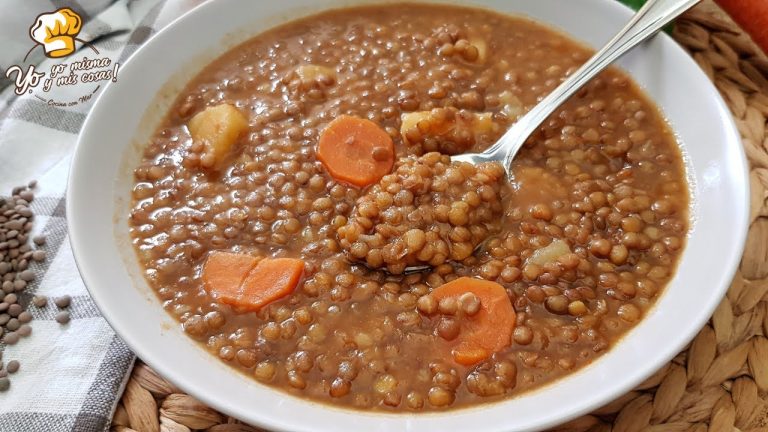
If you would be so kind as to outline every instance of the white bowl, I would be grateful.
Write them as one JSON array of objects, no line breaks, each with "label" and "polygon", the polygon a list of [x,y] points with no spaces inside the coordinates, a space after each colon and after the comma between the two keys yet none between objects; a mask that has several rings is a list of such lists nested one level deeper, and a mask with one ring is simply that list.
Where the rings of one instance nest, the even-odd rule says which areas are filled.
[{"label": "white bowl", "polygon": [[[389,414],[354,411],[306,401],[259,384],[223,364],[183,334],[144,281],[129,240],[126,219],[130,203],[131,167],[138,163],[139,151],[176,94],[205,64],[234,45],[274,25],[327,8],[340,6],[338,0],[287,0],[264,2],[245,0],[222,0],[206,3],[165,28],[142,47],[121,69],[118,83],[108,85],[95,104],[82,129],[70,175],[67,208],[71,242],[82,277],[106,319],[141,358],[170,381],[216,409],[250,423],[278,430],[303,431],[446,431],[537,430],[554,425],[590,411],[630,390],[680,351],[701,328],[723,296],[738,263],[746,234],[748,210],[748,185],[745,158],[731,116],[711,83],[682,49],[664,34],[630,54],[620,63],[663,110],[678,135],[685,152],[692,193],[692,229],[676,275],[648,316],[609,352],[583,370],[536,391],[501,402],[443,413]],[[462,2],[510,13],[523,14],[559,28],[591,46],[599,47],[629,19],[631,12],[613,0],[474,0]],[[372,3],[368,0],[349,3]]]}]

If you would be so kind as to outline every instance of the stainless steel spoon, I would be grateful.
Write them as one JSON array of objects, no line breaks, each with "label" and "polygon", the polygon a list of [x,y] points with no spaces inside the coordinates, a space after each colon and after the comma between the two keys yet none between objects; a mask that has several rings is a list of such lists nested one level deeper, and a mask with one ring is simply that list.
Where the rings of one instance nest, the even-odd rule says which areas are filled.
[{"label": "stainless steel spoon", "polygon": [[653,35],[678,16],[699,2],[701,0],[649,0],[633,17],[625,27],[599,51],[521,118],[493,145],[481,153],[470,153],[452,156],[452,161],[461,161],[476,164],[489,161],[501,162],[509,178],[511,178],[511,163],[517,153],[527,139],[560,105],[618,58]]},{"label": "stainless steel spoon", "polygon": [[[451,156],[451,160],[467,162],[475,164],[491,161],[501,162],[504,167],[508,178],[512,177],[511,162],[528,137],[564,102],[593,78],[621,56],[655,34],[675,18],[698,3],[701,0],[649,0],[633,17],[625,27],[599,51],[514,124],[496,143],[481,153],[470,153]],[[405,267],[405,274],[424,271],[432,267],[425,265]],[[482,242],[473,253],[482,246]]]}]

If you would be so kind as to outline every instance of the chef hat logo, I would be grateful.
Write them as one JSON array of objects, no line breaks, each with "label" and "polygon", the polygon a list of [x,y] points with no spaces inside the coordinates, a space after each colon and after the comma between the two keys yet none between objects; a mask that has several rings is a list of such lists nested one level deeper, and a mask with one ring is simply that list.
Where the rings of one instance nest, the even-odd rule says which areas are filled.
[{"label": "chef hat logo", "polygon": [[72,53],[75,49],[75,38],[80,31],[82,24],[82,20],[80,16],[69,8],[62,8],[50,13],[39,14],[33,26],[30,27],[30,37],[37,43],[43,46],[46,56],[54,58],[63,57]]}]

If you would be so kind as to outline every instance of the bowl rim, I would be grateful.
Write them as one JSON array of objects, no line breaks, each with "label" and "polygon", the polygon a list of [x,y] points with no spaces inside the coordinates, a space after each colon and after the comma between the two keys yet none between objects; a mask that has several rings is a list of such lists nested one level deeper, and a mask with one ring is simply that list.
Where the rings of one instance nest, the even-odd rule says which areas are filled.
[{"label": "bowl rim", "polygon": [[[131,348],[136,354],[168,380],[206,403],[222,412],[232,413],[232,409],[215,399],[202,394],[201,388],[186,376],[178,375],[170,366],[162,362],[119,322],[115,322],[109,314],[110,306],[103,300],[104,291],[94,288],[94,274],[88,264],[89,259],[82,245],[83,226],[74,218],[82,209],[76,205],[81,199],[77,184],[81,181],[77,167],[87,164],[87,157],[81,149],[93,122],[93,114],[114,84],[110,83],[97,97],[83,124],[72,160],[67,187],[66,212],[73,217],[67,218],[70,240],[76,265],[88,290],[102,314],[116,332]],[[688,331],[674,344],[667,344],[667,349],[655,359],[663,357],[667,363],[696,335],[724,296],[730,281],[738,268],[741,254],[725,257],[724,271],[713,285],[719,287],[717,295],[713,295],[705,308],[706,314],[701,313],[696,326],[690,326]],[[736,153],[743,176],[739,181],[744,186],[741,200],[743,208],[737,209],[744,217],[738,222],[734,237],[736,250],[743,251],[749,225],[749,169],[743,148],[739,146]],[[193,16],[202,15],[216,10],[225,0],[205,2],[176,18],[141,45],[124,63],[123,70],[166,34],[172,32],[177,25]],[[402,412],[394,413],[360,411],[350,408],[338,407],[301,398],[271,387],[265,387],[270,391],[281,396],[298,399],[305,403],[320,406],[325,410],[338,410],[346,414],[402,419],[413,413]],[[741,138],[730,113],[723,100],[710,83],[710,92],[714,95],[713,102],[722,114],[724,134],[739,143]],[[490,405],[502,405],[514,401],[515,397],[489,403],[439,412],[416,413],[416,417],[448,417],[460,412],[474,411],[478,413]],[[584,414],[597,407],[593,403],[576,407],[555,416],[550,420],[536,425],[538,427],[550,427]],[[267,414],[256,417],[249,416],[248,420],[261,426],[284,429],[295,424],[271,417]],[[622,394],[630,390],[655,371],[651,370],[633,377],[614,389],[614,393]],[[668,35],[660,35],[661,43],[669,45],[689,62],[694,62]],[[589,0],[594,4],[603,3],[603,7],[611,7],[629,10],[626,6],[610,0]],[[415,0],[406,3],[438,3],[452,4],[441,0]],[[308,14],[302,13],[288,21],[334,8],[323,8]],[[590,365],[578,370],[577,374],[600,363],[602,356]],[[386,0],[378,0],[375,4],[400,3]],[[577,37],[555,28],[573,39]],[[525,14],[518,12],[518,16],[528,18]],[[549,383],[542,387],[547,388],[554,384]],[[545,26],[554,27],[546,22]],[[468,7],[480,7],[475,4]],[[532,391],[538,392],[541,387]],[[554,385],[562,379],[558,378]]]}]

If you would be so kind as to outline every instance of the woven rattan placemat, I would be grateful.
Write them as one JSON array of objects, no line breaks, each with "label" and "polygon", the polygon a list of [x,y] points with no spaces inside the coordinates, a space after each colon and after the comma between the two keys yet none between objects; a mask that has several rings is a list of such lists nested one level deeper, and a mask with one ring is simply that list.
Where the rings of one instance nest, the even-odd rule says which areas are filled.
[{"label": "woven rattan placemat", "polygon": [[[675,39],[686,48],[720,91],[731,110],[743,138],[743,144],[751,164],[751,225],[741,267],[727,294],[709,322],[686,349],[636,389],[591,414],[554,429],[559,431],[622,432],[730,432],[735,431],[768,432],[768,295],[768,142],[766,135],[766,118],[768,114],[768,58],[757,49],[746,35],[714,5],[705,2],[678,20],[674,32]],[[259,430],[217,413],[169,384],[144,364],[138,362],[114,417],[112,430],[118,432],[188,432],[193,429],[213,432],[247,432]]]}]

